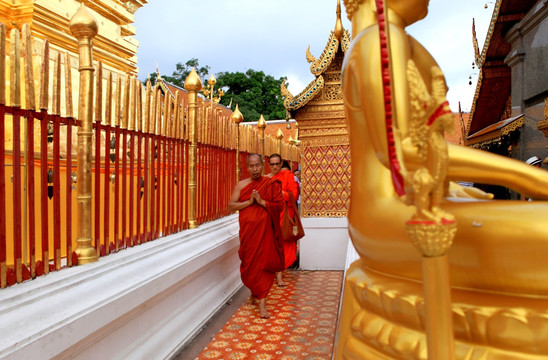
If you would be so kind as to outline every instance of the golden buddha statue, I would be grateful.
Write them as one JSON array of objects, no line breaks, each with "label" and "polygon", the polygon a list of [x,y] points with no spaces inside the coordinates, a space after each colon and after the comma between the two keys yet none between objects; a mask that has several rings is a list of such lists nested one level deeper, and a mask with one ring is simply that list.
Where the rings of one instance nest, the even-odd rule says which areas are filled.
[{"label": "golden buddha statue", "polygon": [[446,89],[442,73],[432,56],[419,42],[406,33],[405,28],[427,16],[428,0],[385,0],[389,37],[392,125],[386,126],[385,103],[376,0],[344,0],[348,16],[352,22],[353,41],[343,64],[343,90],[351,144],[352,171],[349,233],[360,258],[347,270],[335,359],[427,359],[421,265],[421,254],[410,241],[406,227],[410,219],[455,222],[457,230],[452,245],[447,252],[451,287],[451,307],[457,359],[539,359],[548,357],[548,263],[542,260],[548,250],[548,201],[486,200],[490,197],[480,191],[470,191],[476,199],[463,199],[449,196],[449,181],[464,181],[505,186],[537,200],[548,200],[548,172],[515,160],[475,149],[440,142],[440,136],[447,127]]}]

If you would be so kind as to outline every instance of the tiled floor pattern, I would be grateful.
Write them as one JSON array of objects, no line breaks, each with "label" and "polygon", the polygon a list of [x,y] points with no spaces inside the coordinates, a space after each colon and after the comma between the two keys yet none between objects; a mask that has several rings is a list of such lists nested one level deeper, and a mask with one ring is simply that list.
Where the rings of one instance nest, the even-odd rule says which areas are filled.
[{"label": "tiled floor pattern", "polygon": [[260,318],[257,305],[246,302],[237,311],[196,359],[201,360],[209,359],[222,360],[329,360],[332,356],[334,339],[343,272],[339,271],[292,271],[286,270],[283,277],[288,286],[280,288],[274,283],[267,299],[267,308],[271,316],[268,320]]}]

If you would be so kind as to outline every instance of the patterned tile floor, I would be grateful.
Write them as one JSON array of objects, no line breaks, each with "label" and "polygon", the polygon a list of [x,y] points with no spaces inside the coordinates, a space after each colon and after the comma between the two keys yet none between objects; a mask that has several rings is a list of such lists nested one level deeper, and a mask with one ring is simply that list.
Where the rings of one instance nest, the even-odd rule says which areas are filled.
[{"label": "patterned tile floor", "polygon": [[268,320],[260,318],[257,305],[246,302],[236,312],[196,359],[235,360],[249,359],[254,360],[329,360],[332,356],[334,339],[343,272],[339,271],[295,271],[285,270],[284,280],[288,285],[281,288],[274,284],[267,299],[267,308],[271,316]]}]

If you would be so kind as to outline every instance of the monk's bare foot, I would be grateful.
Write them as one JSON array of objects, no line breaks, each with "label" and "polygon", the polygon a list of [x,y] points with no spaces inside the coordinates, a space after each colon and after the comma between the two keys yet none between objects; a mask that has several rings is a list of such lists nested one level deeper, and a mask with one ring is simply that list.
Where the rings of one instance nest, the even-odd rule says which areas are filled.
[{"label": "monk's bare foot", "polygon": [[261,318],[269,318],[270,316],[266,308],[266,298],[263,298],[259,300],[259,311]]},{"label": "monk's bare foot", "polygon": [[283,287],[287,285],[285,282],[283,282],[282,276],[282,272],[278,272],[277,275],[277,283],[278,287]]}]

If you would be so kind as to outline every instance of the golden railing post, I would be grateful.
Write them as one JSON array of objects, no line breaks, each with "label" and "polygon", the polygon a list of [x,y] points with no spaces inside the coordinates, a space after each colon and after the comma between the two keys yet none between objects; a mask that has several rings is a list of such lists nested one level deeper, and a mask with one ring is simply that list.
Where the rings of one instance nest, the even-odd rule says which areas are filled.
[{"label": "golden railing post", "polygon": [[239,126],[240,124],[243,120],[243,115],[239,110],[238,104],[237,103],[235,109],[231,117],[231,121],[235,123],[236,125],[236,182],[240,181],[240,165],[239,161],[240,143],[240,130]]},{"label": "golden railing post", "polygon": [[264,135],[267,124],[262,114],[261,114],[260,118],[257,124],[257,127],[259,131],[260,138],[261,154],[264,160],[265,154],[265,137]]},{"label": "golden railing post", "polygon": [[91,170],[92,166],[93,98],[94,72],[92,50],[92,40],[98,31],[98,24],[83,4],[70,21],[70,29],[73,35],[77,38],[79,51],[80,93],[78,116],[80,122],[78,130],[77,170],[79,182],[77,192],[78,209],[77,214],[77,246],[75,251],[78,256],[78,264],[84,264],[97,261],[98,257],[96,250],[92,245],[92,195],[91,190],[92,186]]},{"label": "golden railing post", "polygon": [[283,133],[280,128],[279,128],[276,134],[276,137],[278,141],[278,155],[279,153],[281,157],[282,155],[282,140],[284,136]]},{"label": "golden railing post", "polygon": [[197,186],[197,132],[197,93],[202,89],[202,83],[194,68],[193,68],[184,83],[185,89],[189,92],[188,99],[188,104],[189,108],[188,112],[189,138],[190,142],[188,172],[189,172],[188,189],[189,202],[188,207],[189,228],[193,229],[198,227],[196,216],[197,194],[196,190]]}]

